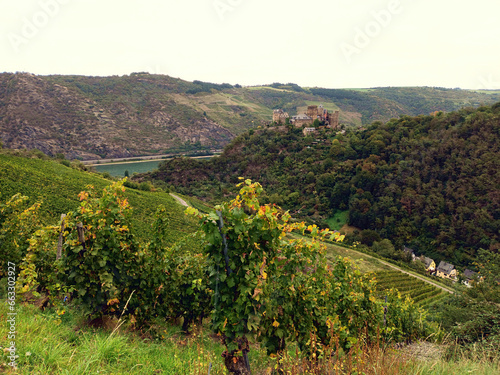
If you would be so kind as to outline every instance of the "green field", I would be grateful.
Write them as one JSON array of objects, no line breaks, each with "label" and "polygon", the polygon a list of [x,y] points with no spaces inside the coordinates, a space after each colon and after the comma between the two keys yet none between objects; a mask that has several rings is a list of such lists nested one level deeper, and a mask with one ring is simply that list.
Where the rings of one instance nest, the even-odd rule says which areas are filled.
[{"label": "green field", "polygon": [[[377,259],[375,258],[352,249],[342,246],[336,245],[332,243],[323,243],[326,247],[326,258],[331,262],[335,261],[337,257],[347,258],[351,259],[357,268],[363,273],[384,271],[392,269],[390,267],[382,263]],[[301,239],[307,240],[308,238],[295,233],[289,235],[290,238]]]},{"label": "green field", "polygon": [[[378,289],[382,298],[384,290],[395,288],[399,290],[403,295],[407,295],[414,299],[416,303],[424,307],[428,308],[436,303],[449,294],[441,289],[424,281],[397,270],[383,263],[379,260],[371,256],[349,248],[329,243],[325,243],[326,249],[326,257],[330,262],[334,262],[337,257],[349,258],[362,273],[370,273],[377,279]],[[306,239],[308,238],[297,234],[294,234],[289,237]]]},{"label": "green field", "polygon": [[328,225],[330,229],[339,231],[345,224],[347,224],[349,216],[349,211],[347,210],[345,211],[336,211],[334,215],[326,220],[325,220]]}]

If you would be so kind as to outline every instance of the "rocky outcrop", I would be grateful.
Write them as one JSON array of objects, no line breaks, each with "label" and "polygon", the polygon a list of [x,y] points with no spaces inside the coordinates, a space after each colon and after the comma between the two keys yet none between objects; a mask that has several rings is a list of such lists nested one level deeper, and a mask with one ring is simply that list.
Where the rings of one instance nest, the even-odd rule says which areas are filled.
[{"label": "rocky outcrop", "polygon": [[[4,72],[0,77],[0,140],[6,148],[17,148],[38,149],[49,155],[60,153],[71,159],[76,158],[84,160],[91,159],[128,157],[170,152],[177,150],[183,145],[186,150],[195,145],[213,148],[222,148],[233,138],[233,134],[218,124],[208,119],[201,113],[189,109],[188,116],[183,116],[183,108],[177,108],[176,103],[171,100],[161,100],[152,96],[145,99],[131,98],[130,102],[121,99],[123,95],[117,86],[109,90],[118,90],[102,96],[56,83],[47,77],[41,77],[26,73],[9,74]],[[108,101],[110,97],[117,97],[116,102]]]}]

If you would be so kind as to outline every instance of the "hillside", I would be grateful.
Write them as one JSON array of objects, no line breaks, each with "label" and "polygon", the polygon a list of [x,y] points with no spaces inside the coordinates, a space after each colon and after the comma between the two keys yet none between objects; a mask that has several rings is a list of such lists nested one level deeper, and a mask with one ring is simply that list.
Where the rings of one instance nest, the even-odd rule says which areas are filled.
[{"label": "hillside", "polygon": [[38,149],[49,155],[62,153],[69,159],[83,160],[135,156],[206,149],[220,149],[240,133],[270,123],[273,109],[282,108],[292,116],[309,105],[323,104],[328,110],[340,110],[340,122],[347,127],[359,127],[375,121],[384,121],[404,115],[426,115],[432,112],[457,110],[463,106],[477,106],[481,104],[491,104],[500,99],[499,92],[479,92],[455,89],[429,88],[378,88],[358,90],[339,90],[316,88],[303,88],[293,84],[275,84],[258,87],[243,87],[239,85],[215,84],[199,81],[189,82],[168,76],[139,73],[119,77],[51,76],[37,76],[27,73],[0,73],[0,141],[8,148]]},{"label": "hillside", "polygon": [[[287,218],[277,207],[265,206],[257,210],[260,185],[245,181],[239,197],[218,207],[224,218],[225,235],[221,236],[214,211],[203,215],[192,209],[189,214],[199,216],[198,226],[186,220],[181,207],[165,193],[151,193],[128,189],[125,195],[134,208],[131,225],[126,221],[128,209],[118,182],[97,203],[84,194],[75,199],[74,194],[85,184],[93,184],[98,192],[110,182],[97,175],[70,168],[67,160],[49,160],[40,152],[14,152],[5,150],[0,153],[0,243],[5,265],[0,280],[0,293],[7,302],[0,309],[7,322],[0,330],[4,361],[0,369],[9,373],[138,373],[225,373],[234,367],[237,351],[231,352],[229,328],[247,340],[246,358],[254,373],[270,373],[277,367],[287,373],[328,373],[336,367],[344,374],[365,373],[427,373],[435,367],[454,373],[465,366],[475,373],[492,374],[498,369],[498,255],[480,258],[486,281],[460,293],[460,287],[452,295],[409,275],[386,269],[388,263],[329,240],[324,249],[313,239],[296,234],[281,240],[282,234],[292,228],[283,223]],[[16,225],[27,210],[18,215],[5,210],[4,199],[17,190],[43,200],[42,215],[47,220],[83,202],[77,216],[68,216],[62,242],[61,258],[56,259],[57,228],[33,231],[27,255],[14,260],[12,255],[26,250],[26,231],[36,229]],[[466,132],[468,122],[483,117],[479,128],[489,128],[488,118],[498,124],[499,106],[471,111],[462,128]],[[165,247],[196,228],[204,232],[205,252],[189,243],[179,246]],[[419,341],[434,352],[428,363],[418,356],[404,354],[417,349],[404,344]],[[148,230],[152,212],[159,203],[166,206],[166,216],[161,216],[154,233]],[[363,270],[377,273],[363,276],[345,256],[350,257]],[[446,335],[455,344],[438,345]],[[135,234],[149,240],[147,245],[136,241]],[[457,353],[451,360],[437,352]],[[305,232],[312,234],[317,228],[304,228]],[[72,162],[71,166],[84,168],[83,164]],[[396,351],[379,350],[392,346]],[[270,131],[262,131],[260,135],[269,136]],[[79,240],[82,226],[85,238]],[[323,357],[319,353],[335,353]]]},{"label": "hillside", "polygon": [[500,103],[490,107],[471,108],[435,116],[402,117],[385,123],[377,122],[360,132],[348,131],[343,134],[320,128],[313,136],[305,137],[300,129],[276,127],[244,134],[236,138],[219,157],[204,161],[180,158],[162,163],[158,171],[143,175],[141,179],[160,180],[172,185],[178,191],[216,202],[226,199],[233,191],[237,178],[241,176],[261,182],[266,189],[268,201],[290,210],[294,216],[325,225],[325,220],[339,211],[349,211],[349,224],[362,229],[376,230],[378,236],[391,239],[397,247],[409,246],[438,260],[447,259],[456,264],[466,265],[474,261],[479,248],[494,250],[499,248],[500,210],[500,144]]},{"label": "hillside", "polygon": [[[78,195],[82,190],[87,190],[89,185],[94,187],[97,194],[100,194],[104,187],[112,183],[98,175],[74,169],[54,161],[40,159],[34,156],[29,158],[0,153],[0,201],[5,201],[15,194],[20,193],[29,197],[29,204],[41,201],[41,212],[42,220],[48,225],[56,224],[61,214],[73,211],[80,205]],[[178,204],[169,194],[161,192],[151,192],[127,189],[126,196],[133,209],[133,215],[131,221],[136,234],[143,241],[149,240],[148,235],[151,231],[151,227],[157,207],[161,204],[166,207],[169,220],[169,231],[168,236],[170,244],[194,230],[194,223],[184,215],[184,207]]]}]

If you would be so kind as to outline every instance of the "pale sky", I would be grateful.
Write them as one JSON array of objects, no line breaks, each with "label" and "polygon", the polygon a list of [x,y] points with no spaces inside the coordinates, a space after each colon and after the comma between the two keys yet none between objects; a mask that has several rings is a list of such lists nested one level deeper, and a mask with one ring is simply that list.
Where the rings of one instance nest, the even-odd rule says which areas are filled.
[{"label": "pale sky", "polygon": [[461,1],[455,0],[189,0],[0,0],[0,72],[24,71],[38,74],[121,75],[144,71],[192,80],[248,85],[292,82],[307,87],[347,88],[387,86],[432,86],[477,89],[500,89],[500,0]]}]

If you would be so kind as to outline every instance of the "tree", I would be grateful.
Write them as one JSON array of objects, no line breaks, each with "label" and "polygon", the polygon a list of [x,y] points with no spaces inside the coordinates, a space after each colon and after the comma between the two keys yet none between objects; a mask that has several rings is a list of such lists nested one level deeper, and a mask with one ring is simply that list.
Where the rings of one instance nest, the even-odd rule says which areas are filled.
[{"label": "tree", "polygon": [[394,259],[396,255],[394,246],[389,239],[384,239],[380,241],[374,241],[372,245],[372,250],[376,253],[383,257],[387,258]]},{"label": "tree", "polygon": [[478,352],[478,348],[483,351],[485,357],[494,358],[498,355],[498,345],[500,341],[500,299],[500,282],[498,278],[500,265],[500,254],[479,249],[479,261],[475,264],[479,268],[478,281],[472,282],[472,288],[466,288],[443,301],[439,309],[442,324],[443,328],[451,332],[458,344],[465,348],[470,348],[473,355]]},{"label": "tree", "polygon": [[381,240],[380,236],[376,231],[368,229],[361,231],[361,242],[366,245],[371,246],[373,245],[375,241],[379,241]]}]

